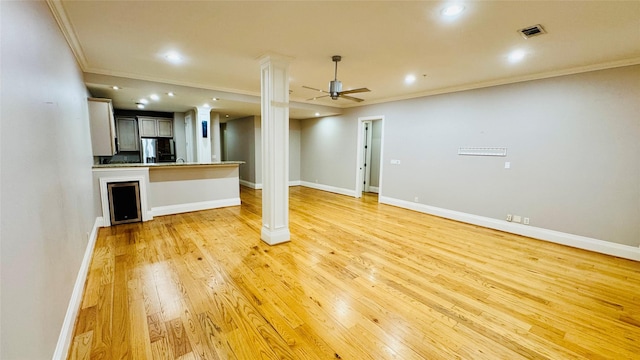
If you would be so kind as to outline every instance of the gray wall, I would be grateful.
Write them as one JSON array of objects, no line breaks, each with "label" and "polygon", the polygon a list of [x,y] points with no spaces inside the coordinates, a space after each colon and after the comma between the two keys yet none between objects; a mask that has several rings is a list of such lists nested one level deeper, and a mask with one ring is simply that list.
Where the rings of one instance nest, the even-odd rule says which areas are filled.
[{"label": "gray wall", "polygon": [[174,141],[175,145],[176,159],[182,159],[186,161],[186,146],[185,125],[184,121],[185,113],[174,113]]},{"label": "gray wall", "polygon": [[53,354],[87,244],[87,237],[98,214],[99,205],[92,196],[92,159],[87,104],[87,92],[74,57],[52,16],[45,2],[25,2],[1,1],[0,5],[2,42],[1,47],[1,146],[0,227],[1,249],[0,261],[1,275],[1,345],[0,358],[5,360],[18,359],[50,359]]},{"label": "gray wall", "polygon": [[301,121],[296,119],[290,119],[289,122],[289,181],[300,181],[300,150],[301,128]]},{"label": "gray wall", "polygon": [[345,189],[355,190],[357,127],[357,117],[344,115],[340,116],[306,119],[301,121],[301,133],[300,162],[301,180]]},{"label": "gray wall", "polygon": [[244,118],[228,121],[226,127],[225,135],[226,137],[224,142],[226,147],[225,151],[228,161],[243,161],[246,163],[239,166],[239,173],[240,179],[256,184],[255,167],[255,141],[254,116]]},{"label": "gray wall", "polygon": [[[233,120],[227,122],[224,134],[225,152],[227,153],[226,160],[239,160],[247,162],[240,166],[240,179],[258,185],[262,185],[262,151],[261,128],[261,116],[251,116],[245,118]],[[300,181],[300,154],[301,124],[300,120],[289,119],[289,181]]]},{"label": "gray wall", "polygon": [[[408,201],[418,197],[421,204],[503,220],[508,213],[529,217],[533,226],[634,246],[640,245],[640,100],[640,65],[612,69],[362,107],[351,109],[344,116],[302,121],[301,180],[349,189],[355,189],[357,117],[385,115],[382,196]],[[457,148],[469,146],[486,147],[508,147],[508,157],[457,156]],[[390,165],[390,159],[402,160],[400,165]],[[504,169],[505,161],[511,162],[511,169]]]}]

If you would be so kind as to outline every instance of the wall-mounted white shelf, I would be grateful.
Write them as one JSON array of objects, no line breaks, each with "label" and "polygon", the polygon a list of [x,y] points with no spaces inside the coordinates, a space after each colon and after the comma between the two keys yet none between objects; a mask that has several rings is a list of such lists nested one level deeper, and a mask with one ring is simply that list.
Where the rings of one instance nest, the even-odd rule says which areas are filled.
[{"label": "wall-mounted white shelf", "polygon": [[507,154],[507,147],[462,147],[458,149],[458,155],[475,156],[498,156],[505,157]]}]

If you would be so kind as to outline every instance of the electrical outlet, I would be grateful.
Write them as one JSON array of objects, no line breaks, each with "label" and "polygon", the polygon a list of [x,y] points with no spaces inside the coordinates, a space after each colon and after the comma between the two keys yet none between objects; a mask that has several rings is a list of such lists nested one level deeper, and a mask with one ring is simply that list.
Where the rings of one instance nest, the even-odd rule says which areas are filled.
[{"label": "electrical outlet", "polygon": [[528,225],[530,224],[530,219],[527,217],[526,216],[523,220],[523,224]]},{"label": "electrical outlet", "polygon": [[418,203],[419,201],[419,197],[414,197],[414,202]]},{"label": "electrical outlet", "polygon": [[513,222],[520,223],[521,221],[521,216],[517,215],[514,215],[513,218]]},{"label": "electrical outlet", "polygon": [[511,222],[512,220],[512,214],[507,214],[506,221],[507,221]]}]

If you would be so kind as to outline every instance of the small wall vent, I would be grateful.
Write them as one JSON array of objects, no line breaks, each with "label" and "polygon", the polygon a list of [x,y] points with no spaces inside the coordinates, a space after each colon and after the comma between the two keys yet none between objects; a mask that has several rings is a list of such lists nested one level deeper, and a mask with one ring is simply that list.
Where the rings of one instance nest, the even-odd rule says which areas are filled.
[{"label": "small wall vent", "polygon": [[540,35],[547,33],[546,32],[543,27],[539,24],[531,26],[518,30],[518,32],[526,39]]}]

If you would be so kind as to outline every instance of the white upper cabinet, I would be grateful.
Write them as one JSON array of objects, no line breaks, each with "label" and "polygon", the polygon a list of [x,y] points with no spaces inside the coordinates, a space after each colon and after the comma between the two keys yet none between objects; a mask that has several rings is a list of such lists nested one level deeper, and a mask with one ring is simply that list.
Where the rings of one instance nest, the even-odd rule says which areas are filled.
[{"label": "white upper cabinet", "polygon": [[157,119],[157,123],[158,137],[173,137],[173,120],[171,119]]},{"label": "white upper cabinet", "polygon": [[173,137],[173,120],[166,118],[144,117],[138,117],[138,122],[140,134],[141,137]]},{"label": "white upper cabinet", "polygon": [[94,156],[113,156],[116,152],[116,146],[115,142],[116,132],[111,99],[89,98],[88,103],[92,148]]},{"label": "white upper cabinet", "polygon": [[138,151],[139,147],[140,139],[138,135],[138,127],[135,118],[117,118],[117,131],[118,151]]}]

